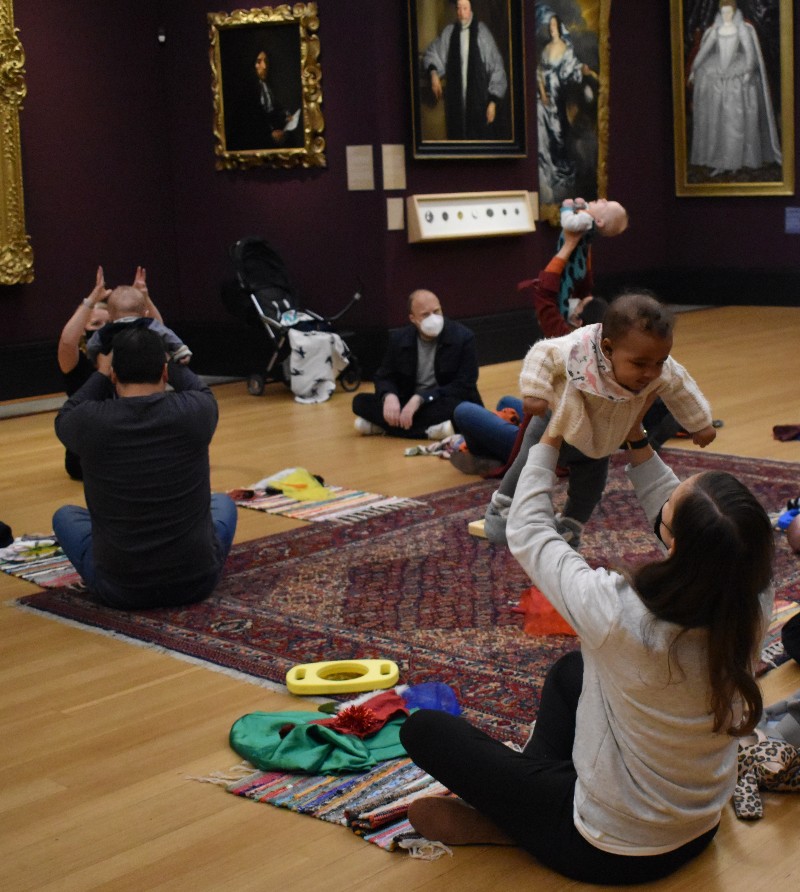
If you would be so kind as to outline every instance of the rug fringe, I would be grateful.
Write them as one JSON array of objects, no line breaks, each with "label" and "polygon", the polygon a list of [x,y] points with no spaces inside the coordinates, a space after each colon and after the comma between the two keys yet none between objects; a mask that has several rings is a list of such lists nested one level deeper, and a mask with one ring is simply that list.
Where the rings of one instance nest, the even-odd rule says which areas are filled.
[{"label": "rug fringe", "polygon": [[[271,681],[269,679],[219,664],[206,659],[188,654],[111,629],[103,628],[24,603],[19,599],[6,603],[24,612],[47,618],[79,630],[112,638],[171,657],[176,660],[194,665],[277,693],[289,693],[286,685]],[[305,700],[318,704],[326,702],[329,698],[308,695]]]},{"label": "rug fringe", "polygon": [[444,855],[454,856],[452,850],[444,844],[438,841],[431,841],[421,837],[400,839],[397,843],[397,847],[406,850],[410,857],[421,860],[432,861],[437,860]]},{"label": "rug fringe", "polygon": [[232,766],[226,770],[220,770],[212,771],[208,776],[198,776],[186,775],[184,779],[196,781],[202,783],[207,783],[227,787],[259,771],[250,763],[246,761],[242,761],[236,765]]}]

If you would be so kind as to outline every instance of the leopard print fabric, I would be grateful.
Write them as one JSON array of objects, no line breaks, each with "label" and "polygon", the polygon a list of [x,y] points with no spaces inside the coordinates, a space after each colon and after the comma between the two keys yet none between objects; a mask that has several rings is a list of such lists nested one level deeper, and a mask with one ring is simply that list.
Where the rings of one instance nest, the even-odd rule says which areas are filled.
[{"label": "leopard print fabric", "polygon": [[800,750],[785,741],[769,737],[759,728],[753,734],[739,742],[738,757],[738,778],[733,797],[733,806],[737,818],[751,820],[763,817],[763,805],[759,791],[800,792]]}]

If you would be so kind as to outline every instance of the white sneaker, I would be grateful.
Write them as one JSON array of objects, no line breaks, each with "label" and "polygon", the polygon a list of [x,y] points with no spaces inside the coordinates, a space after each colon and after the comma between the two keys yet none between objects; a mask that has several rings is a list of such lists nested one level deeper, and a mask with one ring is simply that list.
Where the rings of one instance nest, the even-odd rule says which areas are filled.
[{"label": "white sneaker", "polygon": [[355,419],[354,426],[355,430],[362,435],[366,436],[383,434],[384,432],[382,428],[361,417],[357,416]]},{"label": "white sneaker", "polygon": [[426,429],[427,438],[431,440],[442,440],[448,438],[446,437],[454,436],[455,432],[451,421],[448,420],[431,426]]}]

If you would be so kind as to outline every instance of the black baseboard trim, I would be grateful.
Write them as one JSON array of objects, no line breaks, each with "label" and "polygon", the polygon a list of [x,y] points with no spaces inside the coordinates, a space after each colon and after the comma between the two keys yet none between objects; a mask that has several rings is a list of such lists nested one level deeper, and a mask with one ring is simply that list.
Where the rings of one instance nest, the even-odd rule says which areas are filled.
[{"label": "black baseboard trim", "polygon": [[[664,302],[680,306],[797,306],[800,302],[800,271],[778,270],[707,270],[647,270],[609,276],[597,276],[595,294],[611,298],[626,286],[651,288]],[[193,350],[192,368],[200,375],[242,378],[264,370],[272,350],[265,332],[233,318],[224,322],[199,322],[195,320],[175,320],[171,326]],[[0,401],[30,398],[62,392],[63,384],[56,357],[56,342],[38,342],[28,344],[0,346]],[[522,359],[530,345],[542,335],[531,308],[461,319],[475,333],[479,365]],[[383,329],[340,330],[339,333],[359,359],[364,380],[371,380],[386,349],[388,333]]]},{"label": "black baseboard trim", "polygon": [[0,401],[26,398],[52,394],[62,393],[64,389],[63,377],[57,364],[57,342],[38,342],[29,344],[0,346],[0,368],[4,369],[0,377]]},{"label": "black baseboard trim", "polygon": [[[263,372],[272,354],[272,347],[264,331],[239,325],[234,321],[220,324],[205,324],[194,321],[176,323],[174,328],[194,352],[190,367],[200,375],[227,377],[246,377],[251,374]],[[56,360],[57,344],[53,342],[39,342],[25,345],[0,346],[0,365],[5,370],[0,381],[0,401],[33,398],[63,392],[63,381]],[[475,332],[479,365],[486,365],[524,357],[530,344],[541,336],[532,311],[522,310],[459,320]],[[372,380],[388,344],[387,330],[362,329],[338,331],[360,362],[363,380]]]}]

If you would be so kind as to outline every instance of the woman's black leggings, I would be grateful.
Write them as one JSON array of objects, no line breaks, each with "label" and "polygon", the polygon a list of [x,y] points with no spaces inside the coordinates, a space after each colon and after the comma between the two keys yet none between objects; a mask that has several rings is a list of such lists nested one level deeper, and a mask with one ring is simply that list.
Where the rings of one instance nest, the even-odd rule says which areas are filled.
[{"label": "woman's black leggings", "polygon": [[590,844],[573,826],[573,803],[576,774],[572,759],[576,711],[582,683],[583,661],[579,650],[562,657],[550,670],[544,684],[534,734],[520,754],[458,717],[436,710],[421,710],[409,716],[401,730],[401,741],[414,762],[473,807],[483,813],[546,866],[570,878],[589,883],[622,885],[648,882],[669,875],[702,852],[716,833],[717,828],[666,854],[651,856],[625,856],[608,853]]}]

